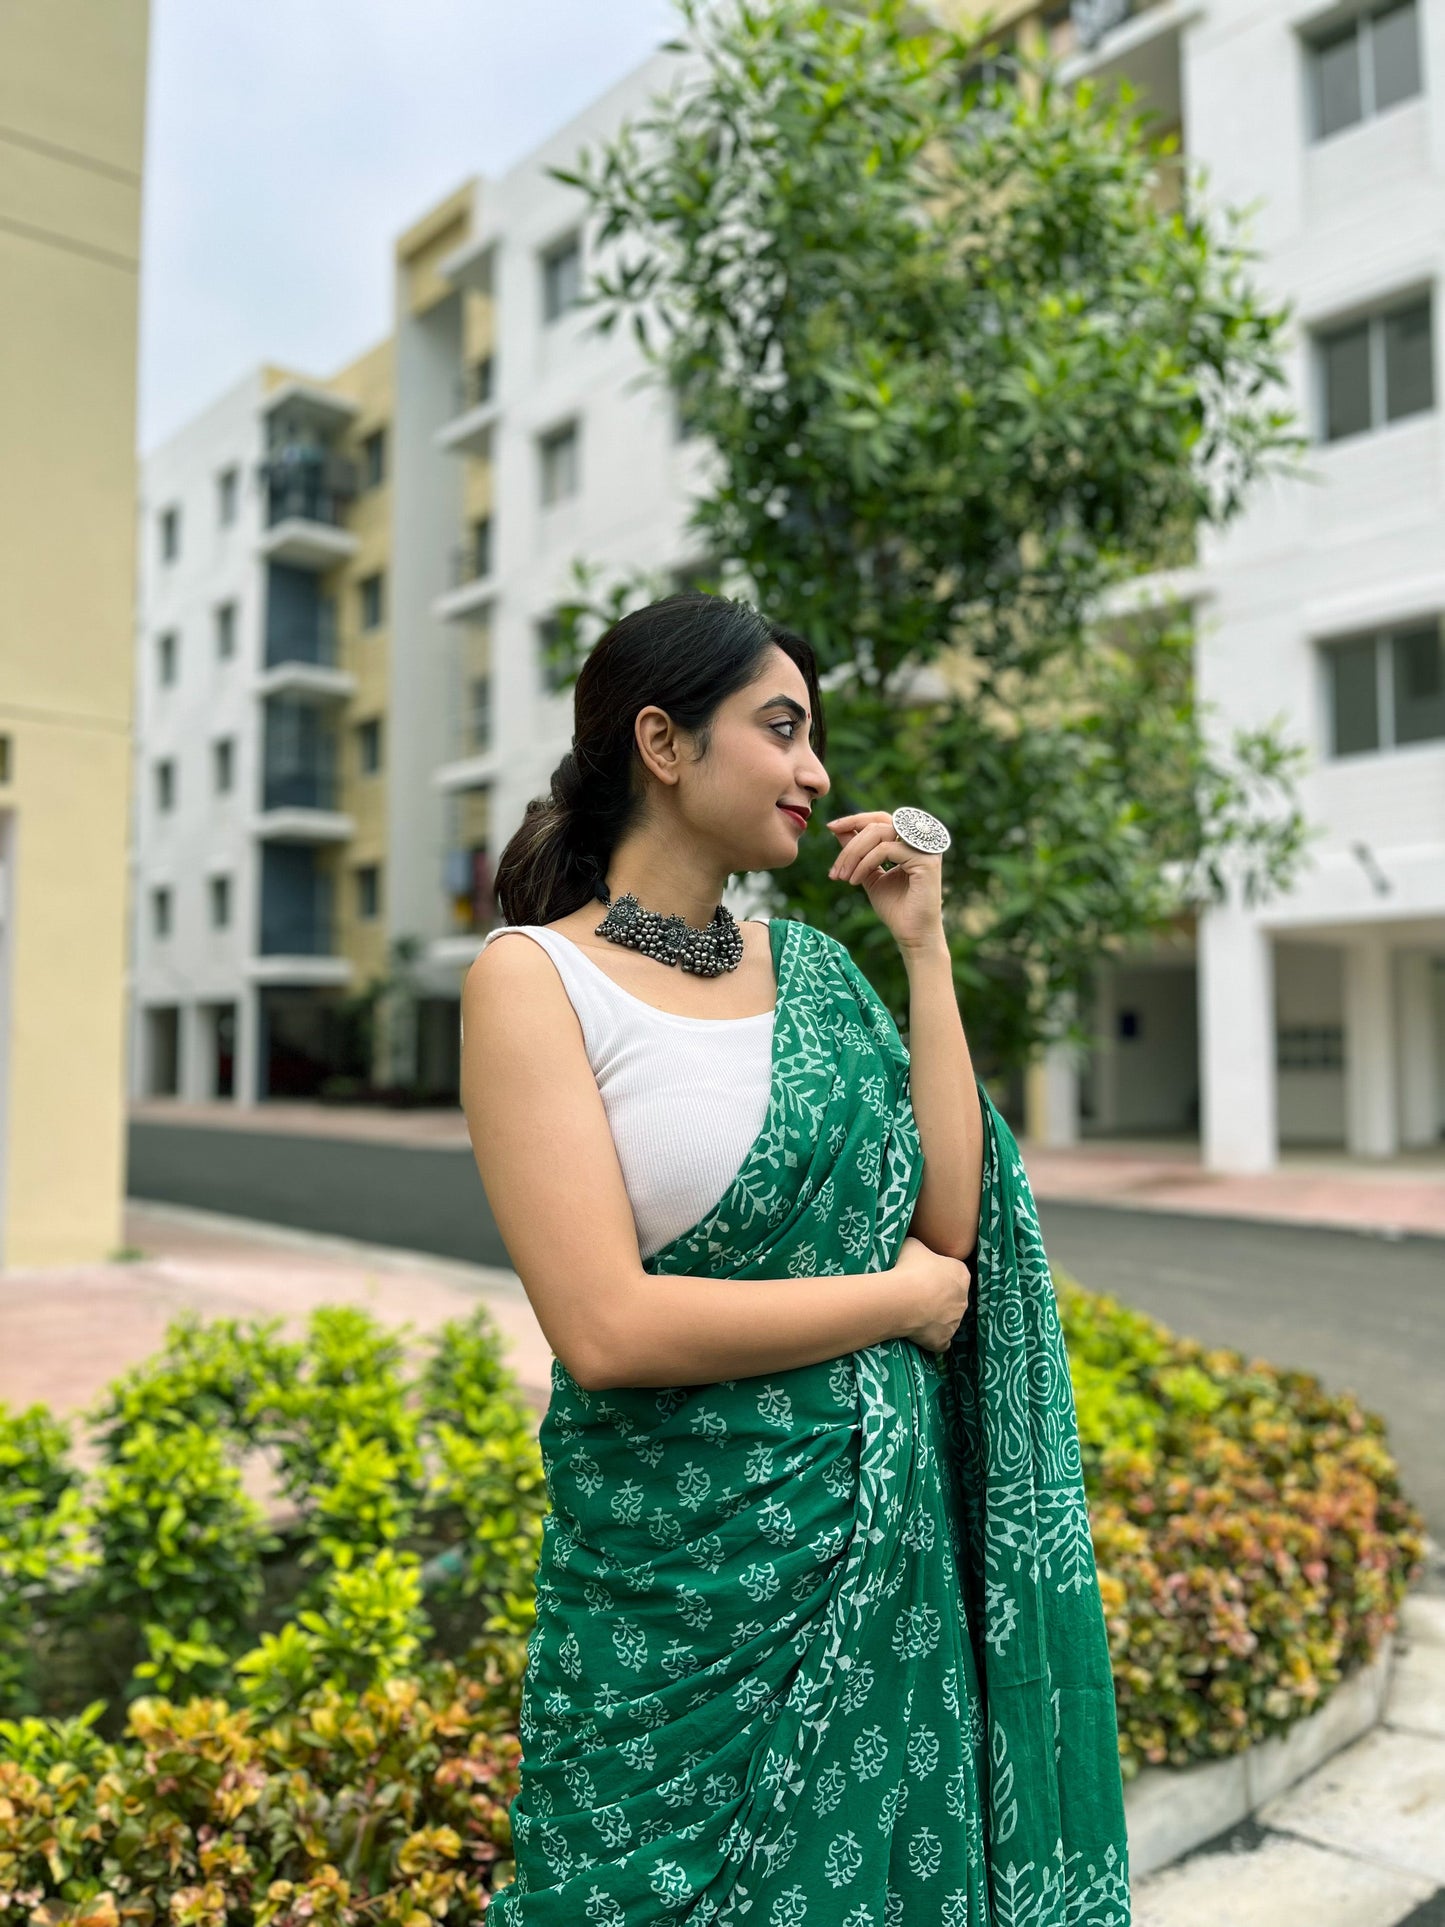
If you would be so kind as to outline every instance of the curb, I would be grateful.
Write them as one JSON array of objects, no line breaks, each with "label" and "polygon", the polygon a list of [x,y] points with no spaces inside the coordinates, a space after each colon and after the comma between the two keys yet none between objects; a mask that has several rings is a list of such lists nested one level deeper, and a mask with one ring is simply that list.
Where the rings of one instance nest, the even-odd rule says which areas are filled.
[{"label": "curb", "polygon": [[[181,1226],[221,1234],[229,1233],[251,1241],[300,1250],[388,1270],[418,1271],[474,1290],[503,1292],[510,1296],[526,1298],[524,1288],[515,1271],[473,1263],[407,1247],[364,1242],[335,1233],[327,1233],[129,1194],[125,1200],[126,1206]],[[129,1261],[109,1260],[117,1266]]]},{"label": "curb", "polygon": [[1125,1787],[1125,1812],[1132,1880],[1158,1871],[1246,1819],[1379,1723],[1386,1705],[1396,1639],[1392,1632],[1373,1661],[1342,1681],[1323,1706],[1294,1725],[1285,1735],[1261,1742],[1238,1755],[1181,1769],[1147,1767]]}]

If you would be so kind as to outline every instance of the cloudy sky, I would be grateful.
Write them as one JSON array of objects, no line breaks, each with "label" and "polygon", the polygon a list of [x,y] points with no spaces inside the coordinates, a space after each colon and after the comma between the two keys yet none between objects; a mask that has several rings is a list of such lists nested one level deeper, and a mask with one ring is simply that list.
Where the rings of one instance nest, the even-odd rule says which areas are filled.
[{"label": "cloudy sky", "polygon": [[670,0],[152,0],[144,210],[138,445],[145,454],[261,359],[327,374],[381,337],[389,327],[393,236],[469,176],[500,173],[650,53],[678,24]]}]

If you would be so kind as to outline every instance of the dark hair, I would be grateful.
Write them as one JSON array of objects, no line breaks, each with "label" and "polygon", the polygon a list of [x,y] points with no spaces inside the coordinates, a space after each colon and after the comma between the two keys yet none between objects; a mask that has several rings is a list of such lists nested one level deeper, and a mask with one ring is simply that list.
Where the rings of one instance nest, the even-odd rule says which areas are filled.
[{"label": "dark hair", "polygon": [[585,904],[604,878],[613,850],[645,806],[634,732],[637,714],[656,705],[680,728],[694,734],[701,754],[707,754],[715,712],[724,700],[756,678],[771,646],[783,650],[804,674],[813,720],[809,738],[820,758],[827,744],[814,653],[805,639],[768,620],[748,602],[696,591],[669,596],[622,617],[599,639],[585,658],[574,688],[574,742],[550,778],[550,795],[529,800],[522,822],[507,844],[495,871],[495,896],[507,923],[547,924]]}]

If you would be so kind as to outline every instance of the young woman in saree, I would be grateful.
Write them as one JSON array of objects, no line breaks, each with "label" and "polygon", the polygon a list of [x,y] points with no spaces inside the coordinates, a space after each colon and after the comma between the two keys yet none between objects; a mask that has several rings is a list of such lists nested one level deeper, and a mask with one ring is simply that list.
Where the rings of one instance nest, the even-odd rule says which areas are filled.
[{"label": "young woman in saree", "polygon": [[829,783],[816,664],[808,644],[741,602],[690,594],[634,612],[596,643],[575,684],[575,744],[501,856],[496,887],[505,918],[469,971],[463,995],[463,1096],[477,1162],[497,1224],[555,1356],[540,1441],[549,1495],[522,1698],[520,1789],[511,1811],[516,1875],[489,1903],[491,1927],[1127,1927],[1129,1894],[1113,1689],[1081,1479],[1076,1420],[1049,1270],[1016,1141],[972,1072],[942,921],[941,856],[902,839],[889,809],[838,816],[831,876],[864,892],[907,962],[910,1048],[846,948],[825,930],[785,917],[735,924],[720,899],[731,875],[785,867]]}]

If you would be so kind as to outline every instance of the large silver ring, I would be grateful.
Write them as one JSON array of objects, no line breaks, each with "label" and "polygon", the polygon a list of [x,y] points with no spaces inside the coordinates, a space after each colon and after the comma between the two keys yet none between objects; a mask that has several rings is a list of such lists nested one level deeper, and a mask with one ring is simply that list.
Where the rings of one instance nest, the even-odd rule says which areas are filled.
[{"label": "large silver ring", "polygon": [[938,818],[923,809],[912,806],[901,806],[890,813],[896,836],[911,848],[930,853],[941,854],[949,849],[952,840],[949,830]]}]

